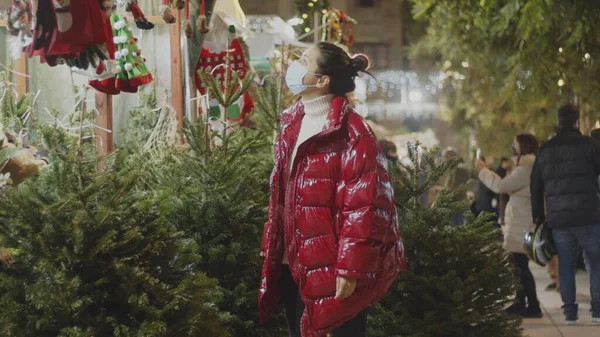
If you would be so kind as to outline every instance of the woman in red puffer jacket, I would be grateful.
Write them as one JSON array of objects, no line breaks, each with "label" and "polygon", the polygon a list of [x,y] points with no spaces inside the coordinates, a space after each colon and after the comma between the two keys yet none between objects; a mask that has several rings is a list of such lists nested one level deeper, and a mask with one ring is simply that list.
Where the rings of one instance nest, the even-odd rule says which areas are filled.
[{"label": "woman in red puffer jacket", "polygon": [[378,149],[376,137],[362,118],[352,110],[346,95],[355,90],[354,77],[368,69],[369,61],[363,54],[352,58],[340,48],[330,43],[321,42],[306,50],[300,59],[290,65],[286,74],[286,82],[292,93],[301,95],[302,99],[281,115],[282,126],[275,147],[275,165],[271,178],[269,212],[263,235],[261,254],[264,258],[259,298],[259,312],[261,321],[265,322],[280,302],[284,302],[290,337],[321,337],[332,331],[334,337],[366,337],[366,307],[382,298],[396,278],[406,268],[403,247],[399,234],[392,185],[388,174],[386,156]]}]

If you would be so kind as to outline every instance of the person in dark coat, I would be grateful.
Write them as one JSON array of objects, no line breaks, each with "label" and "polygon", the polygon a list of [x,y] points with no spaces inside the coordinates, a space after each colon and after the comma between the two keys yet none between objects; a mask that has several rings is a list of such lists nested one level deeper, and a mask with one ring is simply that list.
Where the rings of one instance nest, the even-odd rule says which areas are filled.
[{"label": "person in dark coat", "polygon": [[593,322],[600,323],[600,187],[598,179],[600,172],[600,143],[589,137],[584,136],[580,131],[579,109],[571,104],[559,109],[557,134],[541,147],[532,171],[531,186],[532,215],[536,224],[546,222],[551,231],[558,254],[560,290],[567,324],[572,325],[578,321],[578,306],[576,302],[576,292],[575,273],[579,251],[583,248],[590,270],[590,278]]}]

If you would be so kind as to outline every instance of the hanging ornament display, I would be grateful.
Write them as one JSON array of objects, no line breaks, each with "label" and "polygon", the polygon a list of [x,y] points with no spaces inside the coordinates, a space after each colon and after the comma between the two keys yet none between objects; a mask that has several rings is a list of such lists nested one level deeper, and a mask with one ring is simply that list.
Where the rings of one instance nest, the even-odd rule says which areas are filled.
[{"label": "hanging ornament display", "polygon": [[[243,49],[241,41],[233,34],[229,45],[229,49],[221,52],[214,53],[205,48],[202,49],[196,66],[195,84],[201,95],[207,95],[207,85],[203,83],[198,73],[201,72],[211,73],[216,79],[222,91],[227,89],[231,90],[232,86],[238,86],[240,81],[245,78],[248,71],[247,62]],[[248,112],[250,112],[254,105],[253,101],[249,93],[244,93],[236,102],[227,108],[227,111],[222,111],[221,107],[211,105],[208,111],[203,112],[208,113],[210,117],[219,118],[218,114],[225,114],[228,120],[238,121],[243,119]],[[231,74],[237,71],[238,78],[231,80]],[[229,72],[229,79],[226,79],[226,72]],[[234,83],[225,83],[229,81]]]},{"label": "hanging ornament display", "polygon": [[33,36],[34,18],[32,4],[27,0],[12,0],[11,4],[8,9],[7,16],[7,27],[9,32],[12,36],[10,42],[11,56],[16,59],[22,56],[23,49],[33,42]]},{"label": "hanging ornament display", "polygon": [[192,38],[194,34],[192,26],[189,19],[189,1],[185,1],[184,14],[184,32],[187,38]]},{"label": "hanging ornament display", "polygon": [[113,39],[112,25],[110,19],[111,14],[116,10],[116,6],[110,1],[104,0],[102,8],[103,12],[102,18],[104,23],[104,27],[106,39],[105,45],[107,53],[108,59],[100,63],[96,68],[94,74],[83,73],[90,78],[89,85],[99,91],[112,95],[118,94],[120,91],[115,87],[114,78],[117,73],[117,63],[114,57],[116,49]]},{"label": "hanging ornament display", "polygon": [[39,56],[41,61],[53,66],[64,63],[72,67],[87,69],[90,65],[95,67],[101,62],[107,59],[105,45],[106,40],[105,23],[102,18],[103,12],[98,1],[38,0],[38,5],[36,13],[36,24],[33,34],[35,39],[27,48],[27,57]]},{"label": "hanging ornament display", "polygon": [[128,0],[126,7],[126,11],[131,12],[135,22],[136,26],[140,29],[145,30],[149,30],[154,28],[154,24],[148,21],[138,4],[138,0]]},{"label": "hanging ornament display", "polygon": [[355,28],[357,21],[345,14],[345,12],[336,9],[332,9],[323,16],[322,21],[324,28],[322,35],[322,40],[344,46],[349,50],[353,46],[355,39]]},{"label": "hanging ornament display", "polygon": [[205,0],[200,0],[199,13],[196,24],[197,26],[197,30],[201,33],[206,35],[209,31],[209,24],[205,10]]},{"label": "hanging ornament display", "polygon": [[162,17],[165,22],[169,24],[172,24],[176,22],[176,18],[173,10],[177,10],[179,3],[183,1],[179,0],[162,0],[161,5],[161,9]]},{"label": "hanging ornament display", "polygon": [[137,92],[140,86],[151,83],[153,78],[147,69],[145,64],[145,60],[141,55],[141,51],[137,46],[138,39],[134,37],[131,30],[128,26],[129,19],[116,13],[112,13],[110,17],[110,22],[112,26],[112,30],[114,49],[113,56],[116,63],[116,77],[99,81],[93,81],[89,84],[98,90],[110,94],[115,94],[119,92],[126,92],[133,93]]}]

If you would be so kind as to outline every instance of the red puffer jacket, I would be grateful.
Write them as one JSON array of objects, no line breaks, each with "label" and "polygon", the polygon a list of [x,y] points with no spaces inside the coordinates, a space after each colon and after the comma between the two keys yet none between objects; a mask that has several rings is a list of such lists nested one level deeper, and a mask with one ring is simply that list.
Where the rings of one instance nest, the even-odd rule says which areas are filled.
[{"label": "red puffer jacket", "polygon": [[[392,185],[388,175],[386,157],[379,151],[374,133],[361,117],[353,111],[345,97],[334,97],[327,122],[321,133],[300,145],[284,192],[282,188],[288,161],[298,136],[304,111],[302,103],[297,103],[282,115],[282,128],[275,149],[275,165],[271,178],[269,212],[263,235],[261,254],[264,258],[259,299],[259,316],[264,323],[280,302],[280,295],[277,283],[281,274],[283,250],[287,248],[290,270],[306,306],[301,322],[302,337],[320,337],[340,326],[373,303],[381,299],[406,265],[403,246],[399,234]],[[354,277],[358,279],[356,292],[350,297],[341,301],[335,299],[337,276]]]}]

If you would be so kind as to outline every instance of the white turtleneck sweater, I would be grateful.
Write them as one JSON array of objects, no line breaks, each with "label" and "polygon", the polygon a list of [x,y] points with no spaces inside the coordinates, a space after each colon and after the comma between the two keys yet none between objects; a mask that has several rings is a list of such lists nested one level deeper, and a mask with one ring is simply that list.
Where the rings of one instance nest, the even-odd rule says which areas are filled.
[{"label": "white turtleneck sweater", "polygon": [[[309,139],[322,131],[327,121],[327,118],[334,95],[325,95],[312,100],[303,100],[304,110],[305,114],[302,120],[298,137],[293,151],[288,161],[287,172],[287,181],[291,172],[299,146]],[[283,264],[288,264],[287,253],[286,249],[284,249]]]}]

